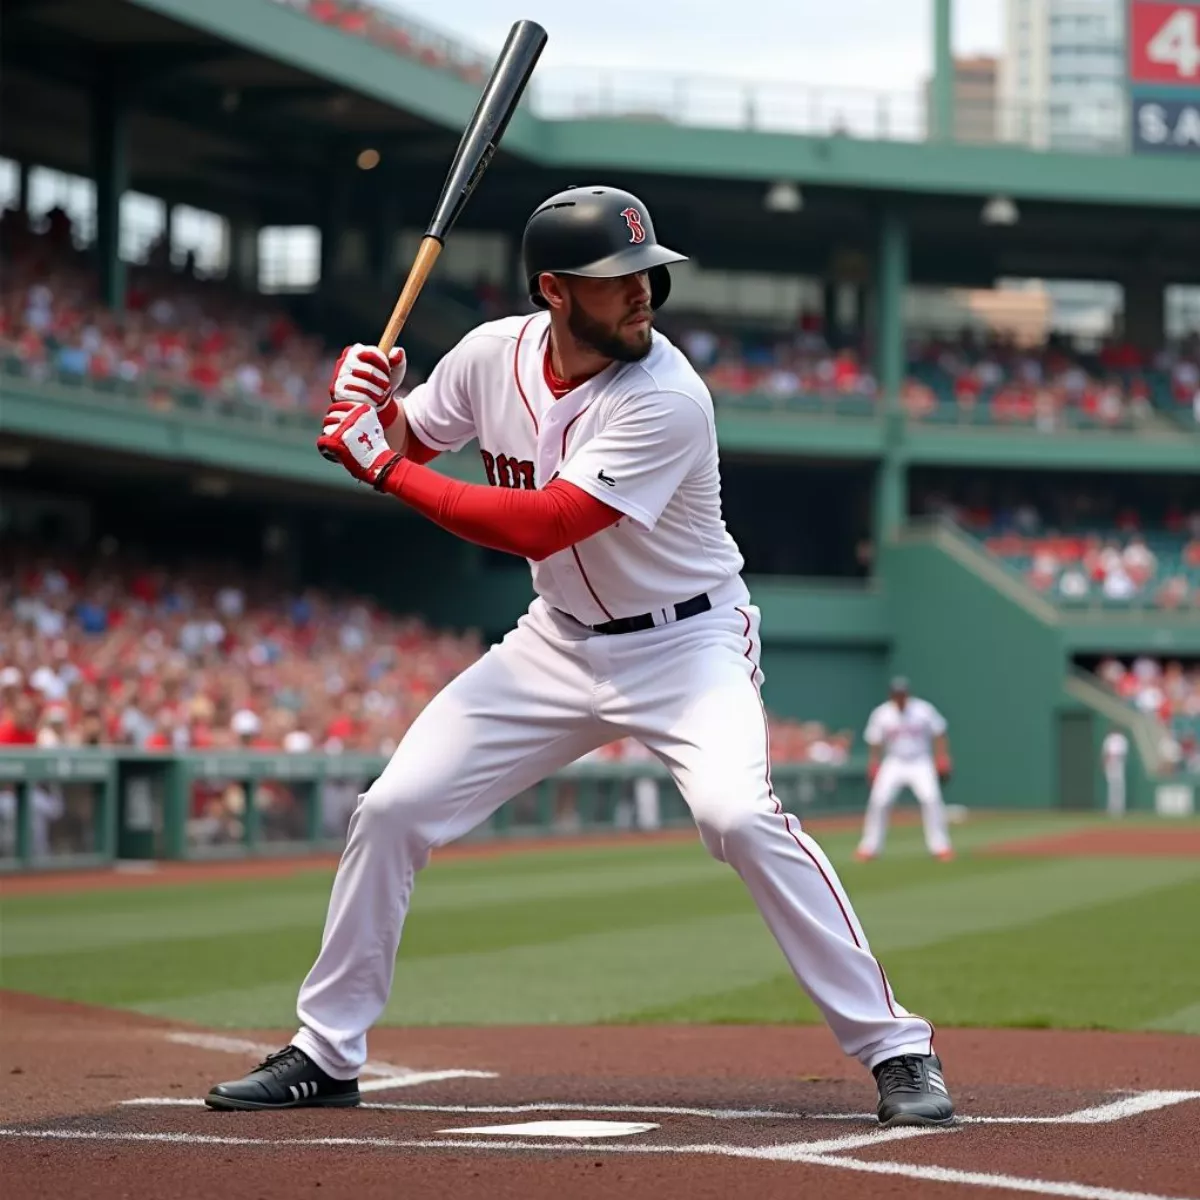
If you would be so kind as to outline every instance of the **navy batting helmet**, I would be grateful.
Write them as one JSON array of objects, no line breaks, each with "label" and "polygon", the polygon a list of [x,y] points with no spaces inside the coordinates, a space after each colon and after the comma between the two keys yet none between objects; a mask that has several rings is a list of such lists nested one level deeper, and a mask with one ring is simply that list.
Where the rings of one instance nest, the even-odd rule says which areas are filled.
[{"label": "navy batting helmet", "polygon": [[669,295],[670,279],[666,264],[687,260],[685,256],[658,243],[648,209],[635,195],[619,189],[603,186],[575,186],[556,194],[539,205],[526,224],[521,247],[531,301],[538,307],[546,308],[537,280],[543,272],[598,278],[613,278],[645,271],[649,274],[652,307],[658,308]]}]

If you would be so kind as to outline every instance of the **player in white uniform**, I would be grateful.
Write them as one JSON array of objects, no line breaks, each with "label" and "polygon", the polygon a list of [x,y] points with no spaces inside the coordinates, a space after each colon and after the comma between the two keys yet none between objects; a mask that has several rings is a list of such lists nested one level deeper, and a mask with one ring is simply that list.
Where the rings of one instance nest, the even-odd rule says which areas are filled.
[{"label": "player in white uniform", "polygon": [[[535,314],[492,321],[470,332],[398,406],[395,396],[404,356],[357,344],[340,359],[319,448],[326,457],[466,539],[530,558],[537,596],[514,630],[431,700],[355,810],[333,888],[320,954],[299,991],[299,1030],[289,1045],[242,1079],[214,1087],[206,1102],[222,1109],[356,1103],[368,1032],[388,1002],[402,926],[416,874],[435,848],[463,836],[513,796],[604,743],[631,736],[643,742],[672,772],[710,852],[739,873],[798,979],[823,1013],[844,1050],[876,1074],[883,1124],[945,1123],[954,1113],[927,1022],[899,1005],[828,858],[773,793],[761,687],[759,617],[741,577],[742,557],[722,521],[718,456],[711,396],[682,353],[651,326],[670,285],[666,265],[684,257],[658,244],[648,210],[635,196],[608,187],[569,188],[542,204],[527,222],[522,248]],[[492,487],[459,483],[421,465],[437,452],[459,450],[476,438]]]},{"label": "player in white uniform", "polygon": [[1123,816],[1126,806],[1126,769],[1129,746],[1128,738],[1120,730],[1113,728],[1105,737],[1102,744],[1102,757],[1107,789],[1107,811],[1110,816]]},{"label": "player in white uniform", "polygon": [[930,702],[909,695],[909,682],[901,676],[892,680],[889,700],[871,712],[864,736],[869,748],[868,775],[871,786],[862,837],[855,857],[864,862],[879,855],[885,839],[890,808],[903,788],[909,787],[920,803],[926,845],[929,853],[943,862],[953,859],[939,777],[948,779],[951,769],[946,720]]}]

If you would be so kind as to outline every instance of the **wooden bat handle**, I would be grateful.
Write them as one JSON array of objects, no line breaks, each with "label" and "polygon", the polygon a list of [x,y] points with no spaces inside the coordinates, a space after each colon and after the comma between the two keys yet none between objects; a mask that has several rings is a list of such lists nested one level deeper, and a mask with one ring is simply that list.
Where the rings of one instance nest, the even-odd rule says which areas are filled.
[{"label": "wooden bat handle", "polygon": [[386,355],[390,353],[442,249],[442,242],[436,237],[426,236],[422,240],[405,283],[378,345],[379,349]]}]

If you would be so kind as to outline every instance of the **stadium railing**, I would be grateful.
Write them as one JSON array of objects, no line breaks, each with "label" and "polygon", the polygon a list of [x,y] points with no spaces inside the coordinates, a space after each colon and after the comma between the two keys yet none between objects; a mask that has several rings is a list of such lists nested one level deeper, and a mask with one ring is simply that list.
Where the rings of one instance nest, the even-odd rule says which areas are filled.
[{"label": "stadium railing", "polygon": [[[368,788],[387,762],[382,757],[259,752],[174,754],[121,748],[0,751],[0,872],[99,866],[122,860],[196,860],[338,852],[344,843],[347,822],[361,792]],[[658,828],[687,827],[691,815],[666,770],[656,761],[629,763],[577,762],[515,797],[463,841],[640,830],[633,790],[635,780],[652,779],[658,786]],[[861,815],[866,801],[865,759],[840,765],[778,764],[772,767],[773,788],[786,809],[802,819],[814,815]]]}]

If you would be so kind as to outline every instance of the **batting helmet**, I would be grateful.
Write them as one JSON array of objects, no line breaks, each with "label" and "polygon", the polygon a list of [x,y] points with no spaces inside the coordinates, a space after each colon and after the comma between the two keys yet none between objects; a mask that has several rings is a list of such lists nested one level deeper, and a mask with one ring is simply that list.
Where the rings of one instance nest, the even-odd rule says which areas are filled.
[{"label": "batting helmet", "polygon": [[599,278],[613,278],[645,271],[649,274],[652,307],[659,308],[670,292],[670,280],[666,264],[686,260],[686,256],[658,244],[648,209],[635,195],[615,188],[600,186],[577,186],[556,194],[539,205],[527,222],[522,241],[523,258],[531,302],[541,308],[548,307],[538,285],[538,276],[544,272]]}]

